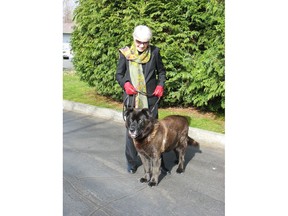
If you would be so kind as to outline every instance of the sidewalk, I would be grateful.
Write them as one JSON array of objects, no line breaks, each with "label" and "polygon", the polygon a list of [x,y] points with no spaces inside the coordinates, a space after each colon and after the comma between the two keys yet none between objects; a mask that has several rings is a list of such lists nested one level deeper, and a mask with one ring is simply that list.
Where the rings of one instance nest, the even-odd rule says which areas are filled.
[{"label": "sidewalk", "polygon": [[[122,113],[114,110],[105,108],[101,108],[94,106],[75,102],[64,100],[63,101],[63,109],[70,111],[73,111],[83,113],[89,115],[100,117],[106,119],[112,120],[123,124],[123,120]],[[218,145],[224,147],[225,147],[225,135],[222,134],[191,127],[189,129],[189,136],[196,140],[197,141],[203,144],[203,143],[207,145]]]}]

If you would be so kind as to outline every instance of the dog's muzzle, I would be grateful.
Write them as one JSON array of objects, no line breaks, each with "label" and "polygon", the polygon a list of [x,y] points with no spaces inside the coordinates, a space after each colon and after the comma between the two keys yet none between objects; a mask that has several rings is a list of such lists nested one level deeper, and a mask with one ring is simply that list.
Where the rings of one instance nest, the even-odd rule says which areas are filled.
[{"label": "dog's muzzle", "polygon": [[136,132],[137,131],[130,131],[129,129],[129,133],[130,137],[134,139],[138,137],[138,136]]},{"label": "dog's muzzle", "polygon": [[129,128],[129,135],[132,136],[130,137],[134,139],[138,137],[139,135],[137,128],[137,124],[136,120],[132,122]]}]

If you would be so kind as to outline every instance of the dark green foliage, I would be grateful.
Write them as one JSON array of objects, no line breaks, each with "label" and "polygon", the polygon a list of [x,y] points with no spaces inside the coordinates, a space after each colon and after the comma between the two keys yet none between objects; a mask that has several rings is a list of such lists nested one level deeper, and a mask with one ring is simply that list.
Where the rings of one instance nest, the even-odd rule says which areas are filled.
[{"label": "dark green foliage", "polygon": [[136,1],[130,0],[80,0],[79,5],[74,12],[74,19],[76,27],[72,35],[72,48],[74,52],[74,65],[82,80],[87,81],[91,86],[95,86],[97,93],[111,97],[117,100],[122,100],[122,91],[115,79],[116,67],[119,54],[118,49],[127,45],[131,45],[133,40],[132,33],[135,26],[141,24],[149,26],[153,32],[153,37],[151,42],[160,48],[163,61],[167,71],[167,78],[165,89],[165,96],[162,104],[168,106],[192,106],[211,111],[225,111],[225,76],[224,67],[225,63],[224,40],[225,19],[224,14],[225,8],[224,1],[218,0],[150,0],[140,0]]}]

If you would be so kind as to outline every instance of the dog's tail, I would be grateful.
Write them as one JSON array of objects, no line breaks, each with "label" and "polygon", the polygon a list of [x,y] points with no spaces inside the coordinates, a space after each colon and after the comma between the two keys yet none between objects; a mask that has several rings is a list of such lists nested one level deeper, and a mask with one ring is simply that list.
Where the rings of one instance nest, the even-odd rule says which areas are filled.
[{"label": "dog's tail", "polygon": [[190,137],[188,135],[188,145],[197,146],[199,146],[199,143]]}]

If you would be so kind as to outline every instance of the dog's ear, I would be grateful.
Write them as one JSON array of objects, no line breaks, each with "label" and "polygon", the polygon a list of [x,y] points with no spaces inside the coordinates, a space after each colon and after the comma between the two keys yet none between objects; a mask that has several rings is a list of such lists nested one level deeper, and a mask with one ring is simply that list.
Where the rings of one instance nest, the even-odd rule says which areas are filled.
[{"label": "dog's ear", "polygon": [[133,112],[133,108],[129,107],[124,111],[124,115],[126,118],[131,114],[129,113]]},{"label": "dog's ear", "polygon": [[[122,116],[123,114],[122,118],[123,117],[124,122],[126,122],[126,123],[127,124],[127,122],[128,121],[126,121],[130,114],[133,110],[133,108],[129,107],[125,109],[123,108]],[[126,125],[126,127],[128,126]]]},{"label": "dog's ear", "polygon": [[152,116],[152,114],[148,108],[144,108],[143,107],[142,112],[147,118],[151,118]]}]

